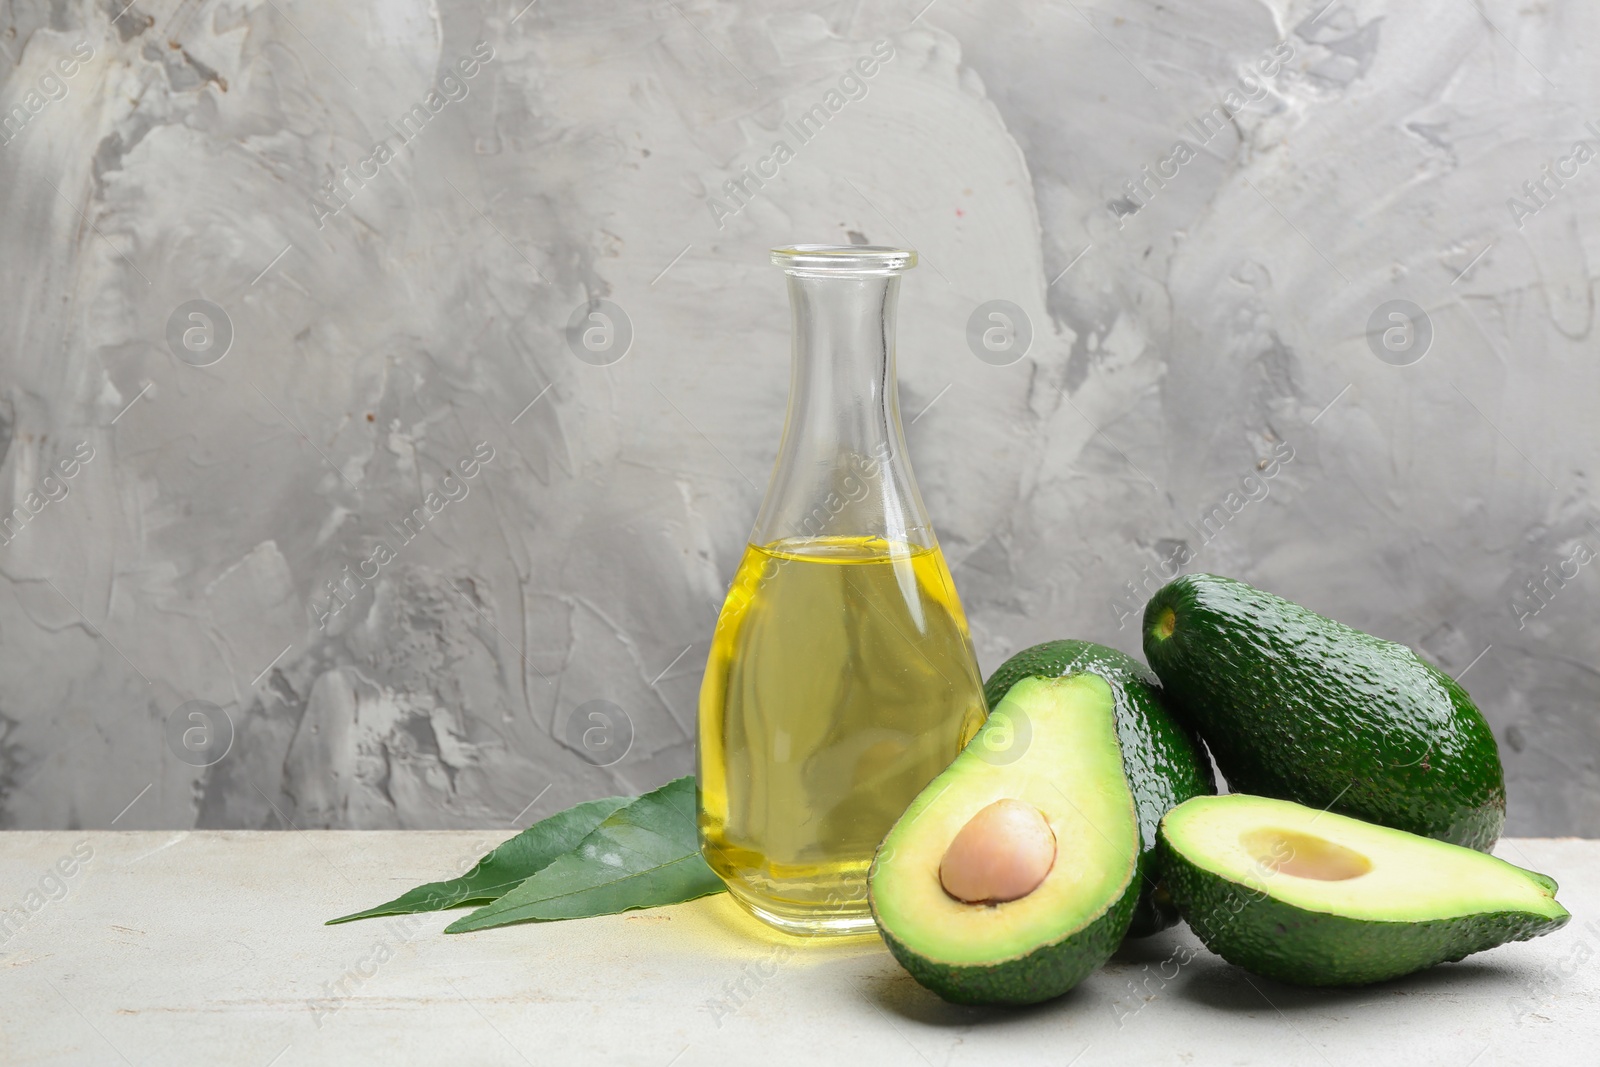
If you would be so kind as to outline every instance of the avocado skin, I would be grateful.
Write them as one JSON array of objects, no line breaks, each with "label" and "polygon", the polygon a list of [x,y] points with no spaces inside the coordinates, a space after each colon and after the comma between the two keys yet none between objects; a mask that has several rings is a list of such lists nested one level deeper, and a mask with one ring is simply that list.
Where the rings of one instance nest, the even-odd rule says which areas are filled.
[{"label": "avocado skin", "polygon": [[1131,878],[1126,891],[1094,921],[1069,935],[1071,946],[1058,941],[1043,945],[1023,956],[989,966],[941,964],[922,957],[894,938],[873,910],[880,934],[893,956],[916,981],[951,1003],[974,1005],[1029,1005],[1059,997],[1107,962],[1123,939],[1139,896],[1140,880]]},{"label": "avocado skin", "polygon": [[1093,673],[1108,682],[1114,696],[1116,725],[1126,776],[1134,801],[1141,835],[1141,853],[1135,885],[1141,888],[1127,933],[1134,937],[1148,936],[1175,924],[1179,915],[1159,883],[1154,851],[1158,824],[1167,811],[1193,796],[1216,794],[1216,785],[1210,762],[1198,737],[1175,717],[1162,698],[1160,681],[1146,666],[1113,648],[1081,640],[1059,640],[1038,644],[1018,652],[996,669],[984,686],[989,708],[996,707],[1013,685],[1027,677],[1057,678],[1077,673]]},{"label": "avocado skin", "polygon": [[1524,912],[1506,911],[1419,922],[1366,920],[1309,911],[1274,899],[1261,889],[1227,879],[1189,862],[1170,842],[1162,829],[1158,849],[1164,879],[1185,921],[1207,947],[1231,963],[1271,979],[1299,985],[1322,986],[1362,985],[1388,980],[1513,941],[1530,939],[1563,927],[1570,917],[1551,918]]},{"label": "avocado skin", "polygon": [[[1483,851],[1491,850],[1504,825],[1506,796],[1498,748],[1489,726],[1463,688],[1406,647],[1350,628],[1284,599],[1228,578],[1198,573],[1180,577],[1158,591],[1144,610],[1144,649],[1170,700],[1196,726],[1233,790],[1284,799]],[[1153,629],[1169,608],[1175,619],[1171,635],[1162,639]]]}]

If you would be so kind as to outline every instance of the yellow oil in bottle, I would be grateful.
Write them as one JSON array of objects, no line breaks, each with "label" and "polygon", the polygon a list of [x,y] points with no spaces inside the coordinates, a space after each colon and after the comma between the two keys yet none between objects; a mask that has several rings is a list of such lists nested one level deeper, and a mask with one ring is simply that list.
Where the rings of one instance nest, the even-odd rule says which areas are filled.
[{"label": "yellow oil in bottle", "polygon": [[717,624],[700,698],[701,838],[706,859],[741,903],[774,926],[801,933],[848,933],[872,928],[866,901],[866,872],[880,840],[920,790],[947,766],[987,714],[965,619],[940,550],[864,537],[795,538],[746,549]]}]

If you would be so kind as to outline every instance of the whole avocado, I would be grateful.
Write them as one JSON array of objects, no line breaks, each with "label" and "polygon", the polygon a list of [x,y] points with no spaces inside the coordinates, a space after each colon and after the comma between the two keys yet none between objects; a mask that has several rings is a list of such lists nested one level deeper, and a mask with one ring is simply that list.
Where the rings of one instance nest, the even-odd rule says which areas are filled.
[{"label": "whole avocado", "polygon": [[1180,577],[1159,590],[1146,607],[1143,623],[1145,653],[1172,703],[1197,727],[1233,790],[1284,799],[1482,851],[1491,850],[1505,823],[1505,787],[1497,745],[1483,717],[1461,686],[1404,646],[1366,634],[1242,582],[1206,573]]},{"label": "whole avocado", "polygon": [[1177,719],[1162,698],[1162,683],[1145,665],[1110,647],[1079,640],[1058,640],[1034,645],[1015,654],[994,671],[984,686],[988,707],[997,707],[1011,687],[1026,677],[1057,678],[1079,673],[1095,674],[1110,684],[1116,703],[1116,724],[1126,776],[1133,794],[1141,838],[1140,873],[1141,890],[1127,934],[1140,938],[1174,925],[1179,917],[1175,907],[1159,882],[1154,853],[1160,821],[1167,811],[1194,796],[1215,794],[1216,785],[1209,758],[1192,729]]}]

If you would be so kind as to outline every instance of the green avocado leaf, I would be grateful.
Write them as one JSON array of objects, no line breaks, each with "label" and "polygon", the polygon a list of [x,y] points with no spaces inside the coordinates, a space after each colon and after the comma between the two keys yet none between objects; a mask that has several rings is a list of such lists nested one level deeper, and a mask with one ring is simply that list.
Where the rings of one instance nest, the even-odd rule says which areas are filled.
[{"label": "green avocado leaf", "polygon": [[367,918],[441,910],[495,900],[563,855],[573,850],[605,819],[631,802],[626,797],[608,797],[581,803],[532,825],[482,857],[470,871],[458,878],[424,884],[387,903],[327,921],[331,925]]},{"label": "green avocado leaf", "polygon": [[695,818],[695,781],[688,775],[644,795],[609,815],[573,850],[557,858],[493,902],[452,923],[445,932],[457,933],[528,921],[544,921],[594,916],[677,903],[723,891],[726,887],[701,857]]}]

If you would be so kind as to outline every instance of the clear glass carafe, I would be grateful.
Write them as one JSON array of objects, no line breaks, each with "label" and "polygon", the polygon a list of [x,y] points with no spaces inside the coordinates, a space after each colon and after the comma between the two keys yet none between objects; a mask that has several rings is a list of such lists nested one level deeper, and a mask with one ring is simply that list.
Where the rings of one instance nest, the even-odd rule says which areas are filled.
[{"label": "clear glass carafe", "polygon": [[986,716],[981,681],[961,606],[912,475],[900,420],[895,369],[895,309],[901,272],[915,265],[915,252],[869,246],[800,246],[773,250],[772,261],[787,274],[792,313],[792,368],[788,411],[771,483],[717,622],[700,697],[699,728],[700,834],[704,856],[744,907],[771,925],[798,934],[847,934],[871,931],[865,877],[877,844],[917,793],[952,760]]}]

